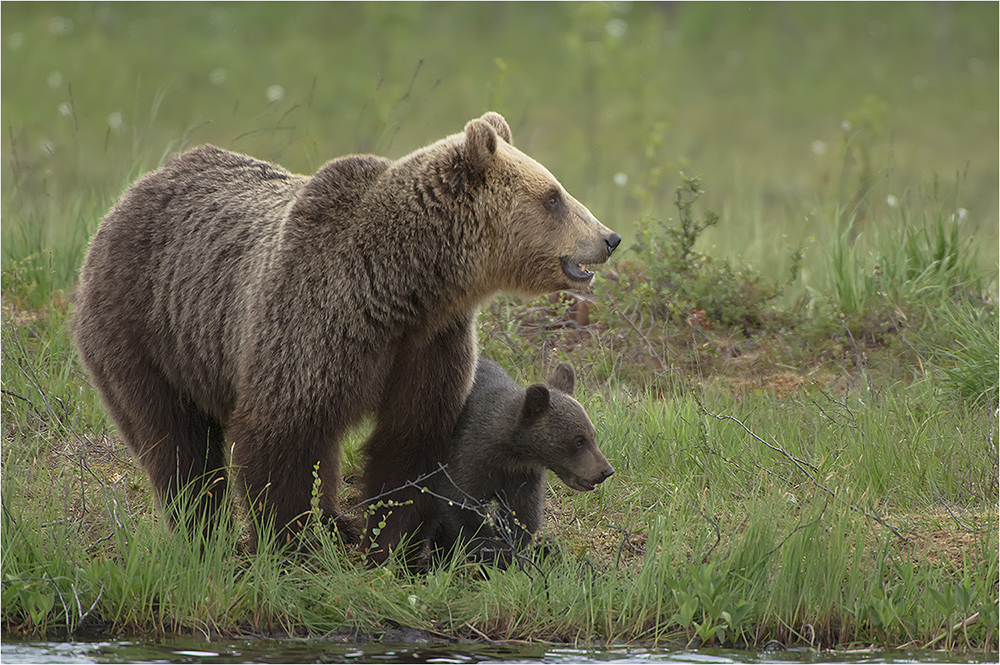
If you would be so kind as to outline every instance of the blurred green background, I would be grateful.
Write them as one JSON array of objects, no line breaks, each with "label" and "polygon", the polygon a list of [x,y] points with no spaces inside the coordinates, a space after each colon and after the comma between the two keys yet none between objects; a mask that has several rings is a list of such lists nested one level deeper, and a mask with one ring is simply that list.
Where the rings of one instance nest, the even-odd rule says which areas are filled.
[{"label": "blurred green background", "polygon": [[2,3],[2,248],[4,267],[34,254],[53,290],[70,288],[95,224],[128,183],[174,150],[206,142],[278,162],[296,172],[312,172],[328,159],[350,152],[374,152],[395,158],[452,132],[490,108],[503,113],[512,126],[515,144],[544,164],[604,222],[628,237],[642,218],[669,218],[680,171],[703,177],[703,206],[720,213],[720,224],[704,233],[705,249],[743,261],[775,277],[787,271],[789,248],[804,245],[803,284],[815,282],[809,254],[839,234],[845,210],[861,233],[929,209],[960,216],[966,235],[975,237],[984,267],[995,268],[998,256],[998,3],[306,3]]}]

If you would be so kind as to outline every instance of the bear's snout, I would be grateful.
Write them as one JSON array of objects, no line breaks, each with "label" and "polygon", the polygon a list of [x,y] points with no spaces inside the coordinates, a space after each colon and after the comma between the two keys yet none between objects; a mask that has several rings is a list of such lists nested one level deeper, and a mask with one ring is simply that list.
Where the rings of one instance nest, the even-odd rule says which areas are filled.
[{"label": "bear's snout", "polygon": [[[609,258],[613,252],[619,245],[621,241],[621,236],[616,233],[612,233],[609,237],[605,239],[608,254]],[[613,468],[612,471],[613,474]]]}]

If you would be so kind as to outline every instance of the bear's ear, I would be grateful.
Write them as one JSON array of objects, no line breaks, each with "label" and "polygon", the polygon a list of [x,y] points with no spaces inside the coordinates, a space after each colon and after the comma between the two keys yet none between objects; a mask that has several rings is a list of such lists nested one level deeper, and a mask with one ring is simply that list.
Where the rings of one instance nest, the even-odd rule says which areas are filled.
[{"label": "bear's ear", "polygon": [[522,419],[528,421],[535,419],[547,410],[550,404],[550,396],[548,388],[543,384],[531,384],[526,390],[524,402],[522,409]]},{"label": "bear's ear", "polygon": [[483,173],[492,165],[497,149],[497,133],[493,125],[481,119],[469,121],[465,128],[465,156],[470,166],[478,172]]},{"label": "bear's ear", "polygon": [[494,128],[498,135],[502,138],[510,145],[512,145],[512,136],[510,128],[508,124],[500,114],[491,111],[484,114],[480,119],[490,124]]},{"label": "bear's ear", "polygon": [[548,383],[549,387],[559,390],[568,395],[572,395],[575,387],[575,372],[573,366],[568,363],[564,362],[559,364],[548,378]]}]

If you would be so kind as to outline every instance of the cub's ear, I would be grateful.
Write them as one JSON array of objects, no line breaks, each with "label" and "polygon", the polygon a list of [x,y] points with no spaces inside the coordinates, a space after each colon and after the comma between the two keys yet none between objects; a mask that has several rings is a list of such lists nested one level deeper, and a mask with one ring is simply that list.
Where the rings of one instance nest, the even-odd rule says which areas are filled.
[{"label": "cub's ear", "polygon": [[500,138],[512,146],[512,136],[510,128],[508,124],[500,114],[491,111],[484,114],[480,119],[490,124],[494,129]]},{"label": "cub's ear", "polygon": [[521,413],[522,420],[531,420],[536,418],[542,414],[549,408],[550,402],[550,394],[548,388],[543,384],[531,384],[527,389]]},{"label": "cub's ear", "polygon": [[548,378],[548,386],[569,395],[573,394],[575,386],[575,372],[573,366],[569,363],[564,362],[559,364]]}]

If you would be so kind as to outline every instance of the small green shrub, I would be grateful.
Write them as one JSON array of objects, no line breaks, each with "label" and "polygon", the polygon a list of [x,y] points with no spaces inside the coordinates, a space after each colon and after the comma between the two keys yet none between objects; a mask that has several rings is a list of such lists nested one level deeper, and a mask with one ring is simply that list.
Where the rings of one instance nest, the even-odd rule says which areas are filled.
[{"label": "small green shrub", "polygon": [[1000,396],[1000,372],[997,359],[1000,355],[1000,325],[997,308],[992,306],[980,307],[960,305],[943,309],[940,318],[951,344],[937,347],[934,351],[934,358],[944,375],[944,382],[960,399],[974,406],[984,406],[992,409],[996,407]]},{"label": "small green shrub", "polygon": [[[647,312],[653,319],[683,323],[691,317],[701,325],[712,322],[751,330],[760,328],[764,323],[767,304],[782,294],[784,286],[765,279],[756,271],[746,266],[734,266],[727,260],[718,260],[695,250],[696,241],[704,231],[718,223],[718,216],[709,210],[700,220],[693,211],[694,205],[703,194],[700,178],[682,175],[682,184],[676,188],[675,203],[678,213],[676,226],[671,226],[668,220],[647,219],[639,225],[636,243],[616,265],[618,276],[599,280],[597,286],[599,299],[615,299],[623,310]],[[802,252],[794,251],[791,281],[797,277]]]}]

